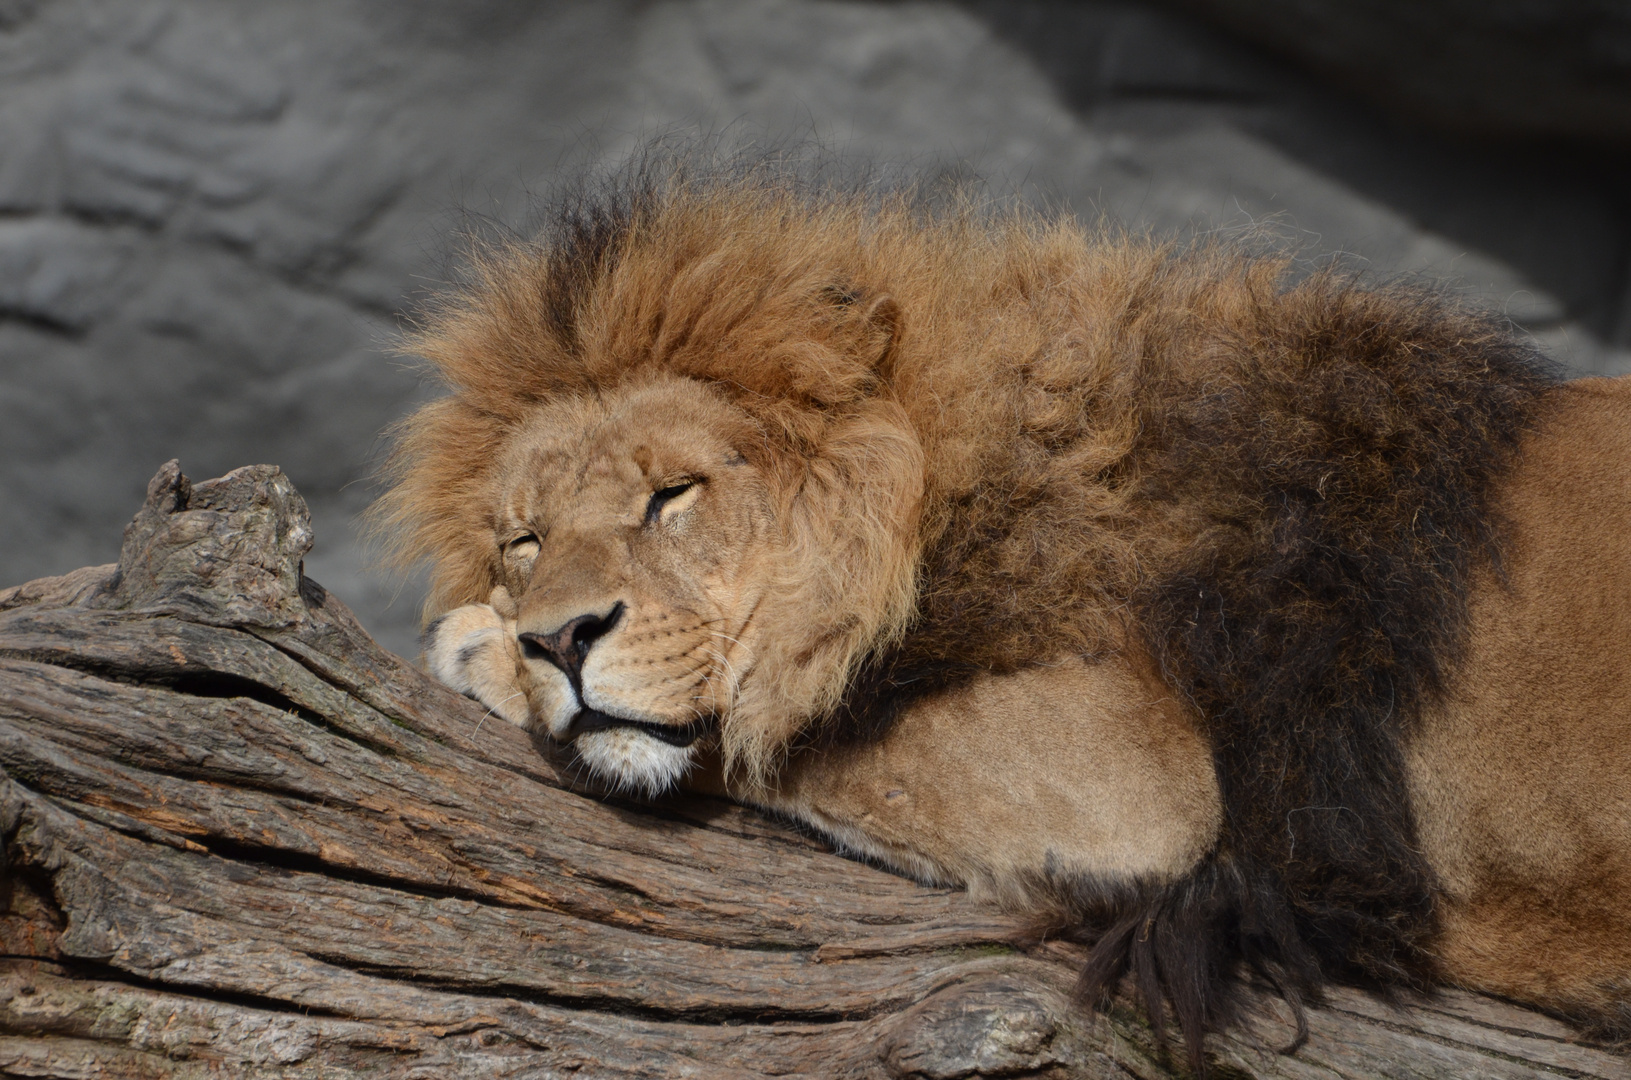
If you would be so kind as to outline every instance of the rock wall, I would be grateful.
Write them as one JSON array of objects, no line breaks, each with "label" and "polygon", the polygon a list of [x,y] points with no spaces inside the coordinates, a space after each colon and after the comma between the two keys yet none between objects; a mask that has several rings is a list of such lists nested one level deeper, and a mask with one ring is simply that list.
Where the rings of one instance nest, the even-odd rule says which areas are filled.
[{"label": "rock wall", "polygon": [[1620,0],[1369,0],[1362,3],[1335,3],[1330,0],[1168,0],[1172,4],[1230,28],[1360,95],[1447,128],[1502,137],[1519,136],[1581,140],[1624,152],[1631,143],[1631,7]]},{"label": "rock wall", "polygon": [[563,174],[618,157],[661,132],[713,131],[728,143],[818,141],[840,155],[987,179],[992,189],[1163,231],[1223,227],[1271,218],[1314,252],[1352,252],[1383,275],[1407,271],[1454,279],[1538,335],[1578,372],[1631,370],[1627,274],[1631,229],[1613,149],[1475,145],[1391,119],[1191,16],[1135,3],[1051,0],[873,3],[844,0],[465,0],[0,0],[0,498],[0,584],[112,560],[122,524],[156,464],[175,456],[196,476],[255,462],[279,463],[310,499],[319,542],[307,566],[389,646],[411,652],[419,589],[371,571],[352,519],[368,502],[385,426],[432,392],[391,348],[403,311],[447,276],[453,237],[473,221],[525,228],[530,199]]}]

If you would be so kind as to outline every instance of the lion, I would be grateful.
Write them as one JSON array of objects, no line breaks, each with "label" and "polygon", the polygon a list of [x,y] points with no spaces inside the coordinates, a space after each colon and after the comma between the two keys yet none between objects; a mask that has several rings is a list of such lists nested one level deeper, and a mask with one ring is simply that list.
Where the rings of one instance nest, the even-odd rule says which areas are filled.
[{"label": "lion", "polygon": [[1165,243],[974,201],[814,189],[761,169],[699,181],[677,172],[572,200],[540,240],[482,248],[469,281],[427,310],[410,341],[451,390],[404,421],[379,520],[401,559],[433,564],[423,659],[432,674],[541,738],[608,785],[651,797],[677,786],[714,791],[805,823],[850,853],[1047,918],[1093,944],[1078,990],[1091,1006],[1131,975],[1159,1029],[1170,1010],[1198,1067],[1204,1034],[1239,1021],[1246,975],[1265,978],[1300,1012],[1331,980],[1394,991],[1457,985],[1530,1003],[1614,1040],[1631,1030],[1631,380],[1564,380],[1509,326],[1431,287],[1379,283],[1228,239]]}]

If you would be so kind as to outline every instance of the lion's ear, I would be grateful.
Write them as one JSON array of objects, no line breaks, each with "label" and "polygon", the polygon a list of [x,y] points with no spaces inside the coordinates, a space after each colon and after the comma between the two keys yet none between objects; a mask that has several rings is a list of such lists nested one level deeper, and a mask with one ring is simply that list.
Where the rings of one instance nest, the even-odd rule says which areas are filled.
[{"label": "lion's ear", "polygon": [[892,295],[884,293],[871,299],[865,309],[863,317],[866,328],[866,345],[868,365],[876,372],[880,380],[887,381],[891,375],[896,347],[901,328],[901,310]]},{"label": "lion's ear", "polygon": [[888,381],[901,331],[902,313],[898,302],[887,292],[872,294],[865,289],[832,284],[819,290],[820,297],[838,316],[833,325],[840,328],[841,347],[846,356],[883,382]]}]

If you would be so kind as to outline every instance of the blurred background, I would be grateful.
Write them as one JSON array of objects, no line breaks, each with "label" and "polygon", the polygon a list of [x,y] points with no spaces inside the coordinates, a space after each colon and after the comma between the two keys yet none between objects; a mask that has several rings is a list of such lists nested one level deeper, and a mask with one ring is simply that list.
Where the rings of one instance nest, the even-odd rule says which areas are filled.
[{"label": "blurred background", "polygon": [[710,131],[728,145],[815,141],[841,157],[984,179],[993,192],[1174,234],[1269,221],[1311,252],[1347,252],[1382,278],[1404,272],[1447,281],[1505,314],[1577,374],[1631,372],[1631,5],[1622,0],[922,0],[579,0],[0,0],[0,586],[113,559],[149,476],[171,456],[196,480],[259,461],[281,465],[311,504],[318,541],[306,570],[346,601],[387,646],[413,654],[421,586],[370,570],[355,519],[371,498],[385,426],[435,391],[392,349],[401,314],[450,275],[456,233],[475,219],[524,227],[530,205],[562,177],[615,161],[659,134]]}]

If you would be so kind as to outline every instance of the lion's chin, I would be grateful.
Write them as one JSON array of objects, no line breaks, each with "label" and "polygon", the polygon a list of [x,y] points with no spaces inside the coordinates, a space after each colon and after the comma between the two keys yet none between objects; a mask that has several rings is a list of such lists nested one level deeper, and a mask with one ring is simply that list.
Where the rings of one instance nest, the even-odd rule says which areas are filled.
[{"label": "lion's chin", "polygon": [[620,726],[581,734],[573,740],[572,746],[578,758],[596,778],[608,783],[618,790],[653,797],[671,789],[691,767],[694,757],[694,746],[676,746],[659,740],[632,727]]}]

